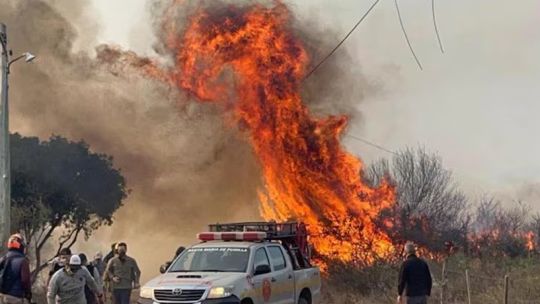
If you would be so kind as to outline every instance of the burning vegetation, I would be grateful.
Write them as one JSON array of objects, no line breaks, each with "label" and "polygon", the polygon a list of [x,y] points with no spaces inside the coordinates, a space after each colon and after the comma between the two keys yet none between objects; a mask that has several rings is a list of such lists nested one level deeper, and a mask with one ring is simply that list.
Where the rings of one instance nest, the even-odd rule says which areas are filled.
[{"label": "burning vegetation", "polygon": [[261,212],[265,219],[282,221],[294,218],[303,220],[309,227],[313,243],[318,253],[327,257],[335,257],[345,261],[359,260],[369,262],[393,253],[393,243],[382,230],[378,229],[374,222],[381,211],[393,203],[393,190],[387,183],[373,189],[363,183],[359,173],[363,165],[358,159],[342,149],[339,138],[347,122],[346,116],[321,118],[314,118],[301,100],[300,87],[309,63],[309,55],[289,27],[290,13],[285,4],[277,3],[271,8],[255,5],[245,7],[229,6],[217,11],[200,10],[193,15],[183,35],[169,33],[167,43],[171,51],[175,53],[175,68],[167,73],[172,83],[196,96],[200,101],[229,103],[233,110],[233,122],[241,126],[246,132],[262,168],[265,188],[260,191]]},{"label": "burning vegetation", "polygon": [[101,49],[99,56],[105,62],[128,62],[146,75],[188,92],[201,102],[223,103],[232,114],[228,121],[231,127],[238,126],[245,132],[259,161],[263,173],[264,187],[259,192],[261,214],[265,219],[281,221],[292,219],[302,220],[308,225],[315,249],[321,256],[349,262],[358,261],[368,264],[394,254],[394,245],[386,233],[375,224],[381,211],[394,205],[394,189],[387,181],[374,188],[364,183],[360,173],[364,166],[359,159],[344,150],[340,143],[340,137],[347,124],[347,116],[314,117],[303,102],[300,92],[302,81],[310,65],[310,58],[302,43],[291,28],[291,13],[284,3],[277,2],[270,6],[254,4],[244,6],[228,5],[215,9],[199,9],[194,12],[182,32],[178,32],[172,12],[179,3],[175,2],[165,12],[162,26],[166,39],[165,46],[174,59],[173,67],[161,67],[149,60],[108,48]]},{"label": "burning vegetation", "polygon": [[[321,257],[359,266],[371,265],[380,260],[389,261],[399,256],[399,246],[408,240],[416,241],[421,247],[420,251],[434,258],[440,258],[462,248],[466,253],[477,254],[486,246],[491,246],[500,238],[495,227],[487,227],[485,231],[475,227],[467,208],[467,199],[451,185],[449,173],[441,170],[439,161],[420,154],[419,167],[428,171],[414,170],[414,154],[400,168],[404,177],[413,172],[419,172],[418,179],[404,178],[390,174],[385,167],[370,176],[361,160],[344,150],[339,140],[347,125],[347,116],[317,117],[311,113],[300,93],[305,75],[313,63],[307,50],[293,29],[291,12],[283,2],[277,0],[270,5],[256,4],[226,4],[213,1],[210,7],[201,4],[191,9],[185,25],[174,13],[186,5],[183,1],[173,1],[161,17],[160,27],[164,51],[172,60],[169,64],[160,64],[155,60],[106,46],[98,48],[98,59],[112,67],[131,67],[150,78],[186,93],[202,103],[220,104],[225,109],[224,118],[230,127],[240,129],[249,141],[261,167],[264,187],[259,190],[260,212],[266,220],[286,221],[293,218],[307,224],[316,253]],[[521,227],[511,235],[530,252],[535,251],[535,233]],[[429,187],[434,190],[429,193],[424,192]],[[409,157],[406,150],[401,156]]]}]

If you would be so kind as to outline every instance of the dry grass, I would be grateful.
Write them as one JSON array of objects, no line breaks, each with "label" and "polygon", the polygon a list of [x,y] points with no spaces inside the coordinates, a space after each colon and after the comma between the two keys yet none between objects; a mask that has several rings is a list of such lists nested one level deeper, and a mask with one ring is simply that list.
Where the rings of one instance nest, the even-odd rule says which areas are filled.
[{"label": "dry grass", "polygon": [[[467,303],[467,288],[465,274],[465,269],[469,269],[470,277],[471,297],[472,303],[491,304],[503,303],[504,285],[504,275],[509,274],[509,297],[512,303],[540,303],[540,256],[535,256],[528,258],[493,258],[471,259],[461,256],[453,256],[447,262],[447,277],[445,304],[458,304]],[[396,284],[399,265],[379,264],[368,268],[358,269],[345,265],[334,264],[331,269],[332,273],[323,281],[323,298],[321,304],[395,304],[397,295]],[[441,287],[441,262],[430,262],[431,269],[435,284],[432,295],[431,303],[440,303]],[[37,303],[44,303],[43,292]],[[134,293],[133,300],[138,296]]]},{"label": "dry grass", "polygon": [[[503,303],[504,287],[504,275],[509,274],[509,298],[512,303],[540,303],[540,257],[536,256],[528,258],[495,258],[471,259],[461,256],[454,256],[447,260],[447,279],[445,287],[445,303],[452,304],[467,303],[467,289],[465,269],[469,269],[470,279],[471,303]],[[381,264],[365,269],[356,269],[342,265],[333,268],[332,274],[324,280],[323,292],[323,304],[377,304],[396,303],[396,285],[398,269],[398,265],[387,265]],[[440,303],[441,293],[441,262],[429,262],[434,280],[434,288],[432,294],[432,303]]]}]

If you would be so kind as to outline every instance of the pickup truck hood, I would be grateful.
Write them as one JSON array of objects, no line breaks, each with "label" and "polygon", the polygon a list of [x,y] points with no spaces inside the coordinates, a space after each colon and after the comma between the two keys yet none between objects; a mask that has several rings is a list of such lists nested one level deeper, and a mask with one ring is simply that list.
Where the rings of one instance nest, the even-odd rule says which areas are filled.
[{"label": "pickup truck hood", "polygon": [[180,272],[176,273],[169,273],[163,274],[149,282],[144,286],[154,288],[171,288],[181,286],[194,286],[206,287],[213,286],[224,286],[233,285],[238,280],[246,278],[247,274],[243,273],[231,273],[219,272],[215,273],[211,272]]}]

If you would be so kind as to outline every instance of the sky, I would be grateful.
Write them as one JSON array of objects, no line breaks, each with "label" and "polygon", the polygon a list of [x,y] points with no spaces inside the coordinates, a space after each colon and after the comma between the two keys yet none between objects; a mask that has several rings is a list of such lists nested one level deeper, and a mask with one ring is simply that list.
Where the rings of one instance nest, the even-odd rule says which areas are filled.
[{"label": "sky", "polygon": [[[540,129],[539,113],[540,79],[540,2],[533,0],[522,0],[519,5],[507,0],[468,0],[436,1],[437,17],[445,53],[439,51],[431,16],[431,0],[400,3],[406,28],[414,48],[424,68],[420,70],[413,59],[400,29],[393,1],[381,1],[372,13],[334,56],[343,56],[347,51],[357,65],[350,68],[361,70],[368,79],[382,88],[377,92],[357,101],[362,117],[352,121],[349,132],[396,151],[407,146],[422,146],[441,155],[447,167],[453,170],[460,184],[467,192],[479,195],[489,192],[505,193],[510,196],[518,195],[523,187],[540,184],[540,144],[537,134]],[[97,42],[114,43],[147,55],[152,55],[153,38],[148,5],[144,0],[117,1],[95,0],[94,5],[98,17],[99,29],[96,35]],[[288,0],[299,19],[314,19],[322,25],[344,35],[372,3],[367,1]],[[388,156],[384,152],[346,137],[345,143],[350,151],[369,161]]]}]

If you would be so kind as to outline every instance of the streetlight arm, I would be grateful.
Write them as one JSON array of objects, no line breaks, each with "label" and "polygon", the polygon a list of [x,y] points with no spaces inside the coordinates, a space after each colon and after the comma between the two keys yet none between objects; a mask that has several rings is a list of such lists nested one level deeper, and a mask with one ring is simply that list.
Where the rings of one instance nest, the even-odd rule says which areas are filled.
[{"label": "streetlight arm", "polygon": [[7,68],[9,72],[10,70],[10,68],[13,63],[25,57],[26,55],[24,54],[22,55],[21,55],[15,58],[10,61],[9,62]]}]

